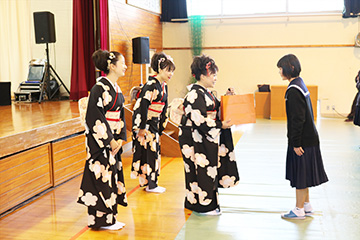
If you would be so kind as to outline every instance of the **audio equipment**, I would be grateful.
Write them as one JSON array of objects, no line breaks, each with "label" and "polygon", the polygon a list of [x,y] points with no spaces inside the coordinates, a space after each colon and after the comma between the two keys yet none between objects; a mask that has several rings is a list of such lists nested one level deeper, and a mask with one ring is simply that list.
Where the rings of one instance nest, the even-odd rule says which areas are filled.
[{"label": "audio equipment", "polygon": [[[60,92],[59,87],[63,86],[70,96],[70,92],[65,85],[55,70],[50,63],[48,43],[56,43],[55,29],[54,14],[45,10],[44,12],[34,12],[33,14],[34,18],[35,38],[37,44],[42,43],[46,43],[46,53],[47,59],[46,57],[45,74],[44,79],[40,83],[41,87],[40,94],[38,98],[39,104],[44,98],[44,94],[48,93],[47,96],[50,101],[57,93],[57,96]],[[55,84],[54,81],[59,81],[61,84]],[[52,81],[50,80],[52,76]]]},{"label": "audio equipment", "polygon": [[149,37],[138,37],[132,39],[133,57],[133,63],[146,64],[150,63],[149,55]]},{"label": "audio equipment", "polygon": [[11,105],[11,82],[0,81],[0,105]]},{"label": "audio equipment", "polygon": [[50,12],[44,11],[46,12],[34,12],[33,15],[34,19],[35,35],[35,39],[37,44],[46,43],[52,43],[56,42],[55,29],[54,19],[54,15]]}]

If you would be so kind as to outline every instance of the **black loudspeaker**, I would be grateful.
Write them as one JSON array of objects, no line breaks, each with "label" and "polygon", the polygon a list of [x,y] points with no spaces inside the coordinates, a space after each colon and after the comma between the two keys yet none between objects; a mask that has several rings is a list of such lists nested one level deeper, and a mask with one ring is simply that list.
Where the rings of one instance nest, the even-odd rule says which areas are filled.
[{"label": "black loudspeaker", "polygon": [[149,54],[149,37],[138,37],[132,39],[133,57],[133,63],[146,64],[150,63]]},{"label": "black loudspeaker", "polygon": [[11,105],[11,92],[10,94],[11,88],[11,82],[1,82],[0,80],[0,104],[1,106],[6,105]]},{"label": "black loudspeaker", "polygon": [[35,39],[37,44],[44,43],[52,43],[56,42],[55,30],[54,15],[50,12],[35,12],[33,13],[34,21],[35,35]]}]

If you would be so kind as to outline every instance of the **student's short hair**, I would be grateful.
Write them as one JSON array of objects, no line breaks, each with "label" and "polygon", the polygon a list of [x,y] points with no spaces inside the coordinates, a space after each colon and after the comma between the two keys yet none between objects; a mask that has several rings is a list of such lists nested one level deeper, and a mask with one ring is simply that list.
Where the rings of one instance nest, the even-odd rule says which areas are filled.
[{"label": "student's short hair", "polygon": [[200,80],[200,76],[203,75],[207,76],[209,74],[213,74],[217,72],[219,70],[217,65],[216,65],[214,60],[210,57],[203,54],[204,55],[199,56],[195,56],[191,65],[191,73],[198,82]]},{"label": "student's short hair", "polygon": [[289,54],[284,56],[278,61],[277,66],[278,68],[282,68],[282,75],[289,79],[299,76],[301,71],[301,67],[300,63],[298,59],[295,55],[291,54]]}]

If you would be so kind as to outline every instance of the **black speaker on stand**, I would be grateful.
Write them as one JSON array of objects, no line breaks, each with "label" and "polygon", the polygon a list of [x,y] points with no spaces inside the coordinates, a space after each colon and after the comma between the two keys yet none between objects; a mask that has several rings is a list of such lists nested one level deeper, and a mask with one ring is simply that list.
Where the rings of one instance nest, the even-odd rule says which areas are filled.
[{"label": "black speaker on stand", "polygon": [[[150,63],[149,54],[150,56],[149,49],[149,37],[138,37],[132,39],[133,59],[133,63],[142,64],[146,64]],[[140,66],[141,72],[141,84],[143,84],[143,77],[142,70],[142,66]]]},{"label": "black speaker on stand", "polygon": [[[51,100],[54,96],[60,89],[61,86],[63,86],[70,96],[70,92],[65,85],[53,67],[51,66],[49,56],[48,43],[56,43],[55,27],[54,16],[51,12],[44,11],[46,12],[33,12],[34,22],[35,36],[36,44],[40,44],[45,43],[46,45],[46,52],[47,62],[45,72],[45,81],[41,86],[41,90],[39,100],[39,104],[43,100],[44,96],[43,97],[45,87],[46,84],[50,84],[50,76],[57,80],[62,84],[58,84],[57,89],[54,89],[48,99]],[[56,78],[52,75],[55,74]]]}]

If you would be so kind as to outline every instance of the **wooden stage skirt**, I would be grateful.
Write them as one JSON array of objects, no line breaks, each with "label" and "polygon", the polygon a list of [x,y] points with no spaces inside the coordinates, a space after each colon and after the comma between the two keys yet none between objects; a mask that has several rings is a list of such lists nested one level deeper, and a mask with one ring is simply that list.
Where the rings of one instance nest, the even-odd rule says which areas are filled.
[{"label": "wooden stage skirt", "polygon": [[78,103],[73,101],[45,101],[40,104],[38,103],[12,102],[12,105],[0,107],[0,214],[5,212],[30,198],[75,176],[82,173],[86,157],[84,129],[80,122]]}]

